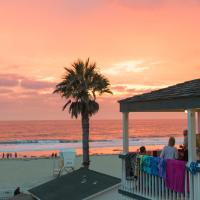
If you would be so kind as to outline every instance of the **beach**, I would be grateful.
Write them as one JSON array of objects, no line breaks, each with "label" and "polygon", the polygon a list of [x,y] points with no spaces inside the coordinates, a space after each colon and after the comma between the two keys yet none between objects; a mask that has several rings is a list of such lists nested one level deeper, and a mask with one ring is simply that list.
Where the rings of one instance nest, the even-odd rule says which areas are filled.
[{"label": "beach", "polygon": [[[13,190],[18,186],[23,190],[21,191],[26,191],[31,188],[53,179],[55,178],[53,175],[54,162],[58,159],[50,158],[29,158],[25,159],[10,159],[0,160],[0,191]],[[118,157],[118,155],[94,155],[90,157],[91,162],[90,169],[113,176],[120,178],[121,174],[121,161]],[[81,167],[82,160],[82,156],[77,156],[75,160],[75,170]]]},{"label": "beach", "polygon": [[[72,120],[66,121],[20,121],[0,122],[0,193],[7,191],[12,195],[14,190],[18,187],[20,187],[23,193],[29,190],[29,189],[56,178],[53,175],[53,170],[58,158],[52,158],[51,155],[57,153],[59,156],[59,152],[66,149],[75,149],[76,151],[75,170],[81,168],[82,158],[82,145],[80,127],[80,121]],[[118,156],[122,150],[121,120],[95,120],[91,122],[90,147],[91,162],[90,169],[116,177],[121,178],[122,169],[121,171],[122,164]],[[159,150],[163,148],[167,143],[169,136],[175,136],[177,148],[183,142],[182,134],[182,130],[185,125],[185,120],[135,120],[134,122],[130,120],[129,146],[129,151],[136,152],[140,146],[145,146],[147,151]],[[12,158],[7,159],[7,154],[12,154]],[[18,158],[14,158],[16,152]],[[4,160],[2,158],[4,153]]]}]

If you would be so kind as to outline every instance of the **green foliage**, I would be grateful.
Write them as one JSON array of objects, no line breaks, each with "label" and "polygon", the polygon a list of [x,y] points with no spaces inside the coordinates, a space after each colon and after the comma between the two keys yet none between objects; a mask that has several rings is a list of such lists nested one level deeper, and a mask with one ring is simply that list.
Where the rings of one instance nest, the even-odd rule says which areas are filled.
[{"label": "green foliage", "polygon": [[54,93],[60,93],[61,97],[66,99],[67,103],[63,107],[63,111],[69,105],[69,112],[72,118],[74,117],[76,118],[80,115],[84,116],[86,113],[89,117],[98,112],[99,108],[99,105],[96,100],[97,95],[101,95],[105,93],[113,94],[109,88],[110,84],[108,79],[103,75],[98,72],[96,65],[96,63],[90,63],[89,57],[85,62],[79,59],[72,64],[71,68],[65,68],[65,74],[62,81],[58,84],[56,86]]}]

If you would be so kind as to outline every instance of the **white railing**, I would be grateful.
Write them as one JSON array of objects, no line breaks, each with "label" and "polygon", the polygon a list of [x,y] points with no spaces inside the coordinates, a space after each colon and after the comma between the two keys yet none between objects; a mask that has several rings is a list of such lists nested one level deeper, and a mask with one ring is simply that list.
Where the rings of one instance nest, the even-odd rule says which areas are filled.
[{"label": "white railing", "polygon": [[[3,188],[5,189],[1,188],[0,189],[0,200],[9,200],[14,196],[14,192],[16,188],[10,187],[12,188]],[[28,188],[20,187],[20,192],[25,194],[29,193],[27,192],[28,190]]]},{"label": "white railing", "polygon": [[[185,172],[185,189],[184,193],[179,193],[167,188],[165,184],[165,180],[162,178],[142,172],[144,171],[139,170],[139,175],[137,179],[133,178],[134,179],[128,180],[126,179],[125,168],[125,161],[126,160],[122,159],[122,183],[120,189],[122,191],[138,196],[148,199],[157,200],[199,200],[200,198],[200,172],[198,172],[194,175],[192,175],[187,169]],[[126,198],[124,195],[122,199],[127,199],[125,200],[131,199],[130,196]]]},{"label": "white railing", "polygon": [[[175,192],[167,188],[165,185],[164,179],[157,176],[147,174],[141,171],[140,171],[138,179],[132,180],[124,180],[124,185],[123,183],[121,189],[130,193],[132,193],[136,195],[150,199],[163,200],[180,200],[190,200],[190,197],[188,191],[187,181],[186,179],[185,189],[185,193],[181,193]],[[187,175],[185,177],[187,180]]]},{"label": "white railing", "polygon": [[7,200],[11,198],[12,196],[13,198],[13,193],[14,195],[13,190],[0,190],[0,200]]},{"label": "white railing", "polygon": [[193,193],[192,196],[193,194],[193,199],[195,200],[199,200],[200,198],[200,172],[198,172],[194,175],[191,175],[190,173],[190,179],[193,183]]}]

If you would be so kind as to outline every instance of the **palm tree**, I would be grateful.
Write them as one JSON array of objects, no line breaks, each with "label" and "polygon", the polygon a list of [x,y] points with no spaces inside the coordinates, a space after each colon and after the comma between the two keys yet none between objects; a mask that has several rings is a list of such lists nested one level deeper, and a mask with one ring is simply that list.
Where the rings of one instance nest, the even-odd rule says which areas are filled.
[{"label": "palm tree", "polygon": [[65,68],[65,74],[62,81],[58,84],[56,86],[54,93],[60,93],[61,97],[66,99],[66,102],[63,108],[64,111],[67,106],[69,106],[69,112],[72,118],[75,117],[81,116],[82,128],[82,137],[83,159],[83,166],[88,168],[90,163],[89,156],[89,118],[93,115],[99,111],[99,105],[96,101],[96,96],[104,93],[108,93],[113,94],[109,88],[110,84],[108,79],[103,75],[98,72],[96,65],[96,63],[90,63],[89,57],[85,62],[79,59],[72,64],[71,68]]}]

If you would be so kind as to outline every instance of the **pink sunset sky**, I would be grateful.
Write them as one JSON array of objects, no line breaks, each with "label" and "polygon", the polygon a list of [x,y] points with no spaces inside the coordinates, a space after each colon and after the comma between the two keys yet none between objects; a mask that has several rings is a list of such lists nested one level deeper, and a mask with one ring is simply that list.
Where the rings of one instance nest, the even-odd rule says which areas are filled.
[{"label": "pink sunset sky", "polygon": [[[71,119],[67,111],[63,113],[61,109],[63,102],[59,95],[52,94],[56,84],[60,81],[64,71],[63,67],[69,67],[72,62],[78,58],[85,59],[90,56],[91,61],[96,61],[101,72],[110,79],[113,95],[107,95],[99,98],[100,110],[94,119],[117,119],[121,118],[117,101],[127,97],[193,79],[200,78],[200,0],[71,0],[7,0],[0,2],[0,120],[65,119]],[[184,114],[166,114],[138,113],[135,117],[142,118],[160,117],[164,118],[177,117],[184,117]]]}]

